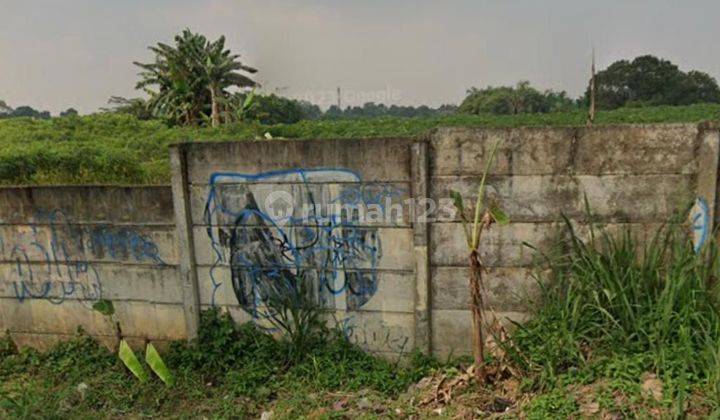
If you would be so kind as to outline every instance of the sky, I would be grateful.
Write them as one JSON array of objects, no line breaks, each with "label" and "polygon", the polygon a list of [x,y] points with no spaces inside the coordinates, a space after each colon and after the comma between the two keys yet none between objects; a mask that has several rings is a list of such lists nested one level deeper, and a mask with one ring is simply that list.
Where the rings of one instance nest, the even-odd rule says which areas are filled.
[{"label": "sky", "polygon": [[720,1],[714,0],[533,0],[417,0],[314,0],[252,0],[0,0],[0,98],[12,106],[29,105],[55,114],[71,106],[86,114],[105,106],[109,96],[140,97],[134,89],[138,71],[132,61],[148,62],[154,58],[146,47],[157,42],[168,42],[185,27],[214,38],[224,34],[228,45],[244,63],[260,69],[256,77],[265,91],[315,102],[325,108],[337,101],[336,88],[340,87],[343,107],[370,101],[401,105],[460,103],[468,88],[514,84],[523,79],[542,89],[566,90],[573,97],[580,95],[587,83],[593,46],[599,70],[618,59],[649,53],[671,60],[685,70],[698,69],[720,79],[720,23]]}]

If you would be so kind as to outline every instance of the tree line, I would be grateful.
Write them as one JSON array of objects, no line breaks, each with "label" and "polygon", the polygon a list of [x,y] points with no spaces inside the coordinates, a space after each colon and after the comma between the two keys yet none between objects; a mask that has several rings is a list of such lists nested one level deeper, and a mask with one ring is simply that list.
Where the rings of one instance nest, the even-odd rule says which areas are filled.
[{"label": "tree line", "polygon": [[[26,117],[38,119],[49,119],[52,117],[50,112],[37,110],[32,107],[25,105],[14,108],[9,105],[4,101],[0,99],[0,119]],[[59,113],[59,117],[74,116],[79,114],[73,107]]]},{"label": "tree line", "polygon": [[[342,108],[334,105],[324,111],[314,104],[273,94],[261,94],[256,91],[261,85],[252,78],[259,70],[242,62],[239,56],[226,47],[224,35],[213,41],[198,33],[186,29],[174,37],[172,44],[160,43],[149,47],[155,58],[148,63],[134,62],[140,69],[136,90],[146,93],[146,98],[111,97],[108,104],[102,111],[131,114],[140,119],[161,119],[170,125],[211,126],[240,121],[255,121],[263,124],[294,123],[302,120],[389,117],[430,117],[456,114],[509,114],[564,112],[587,109],[590,99],[590,87],[580,98],[571,98],[565,91],[539,90],[523,80],[514,86],[470,88],[460,105],[443,105],[439,107],[386,105],[369,102],[362,105]],[[618,60],[595,75],[595,103],[598,110],[610,110],[622,107],[669,105],[685,105],[697,103],[720,103],[720,88],[716,80],[706,73],[695,70],[685,72],[669,61],[649,54],[630,60]],[[0,118],[22,117],[51,118],[50,113],[23,106],[13,109],[0,100]],[[59,116],[77,116],[77,111],[71,108],[62,112]]]},{"label": "tree line", "polygon": [[[695,70],[684,72],[671,62],[651,55],[644,55],[631,60],[619,60],[595,75],[595,99],[597,109],[609,110],[625,107],[655,106],[662,105],[686,105],[698,103],[720,103],[720,89],[716,80],[706,73]],[[542,92],[530,86],[529,82],[521,82],[513,87],[488,87],[484,89],[471,88],[459,108],[459,112],[469,114],[479,114],[483,113],[506,114],[560,112],[576,109],[586,109],[590,101],[590,86],[582,96],[576,99],[569,98],[564,90],[559,92],[548,90]]]}]

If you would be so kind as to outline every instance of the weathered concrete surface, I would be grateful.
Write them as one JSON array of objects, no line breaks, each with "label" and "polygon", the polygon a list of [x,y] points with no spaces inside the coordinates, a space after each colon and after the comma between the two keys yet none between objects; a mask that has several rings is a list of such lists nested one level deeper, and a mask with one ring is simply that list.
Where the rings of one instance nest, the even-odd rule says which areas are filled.
[{"label": "weathered concrete surface", "polygon": [[[499,228],[494,226],[483,234],[480,243],[481,256],[485,265],[510,267],[531,265],[535,261],[536,253],[525,243],[545,249],[552,246],[555,238],[562,233],[562,225],[558,223],[513,223]],[[433,223],[430,229],[430,261],[433,266],[466,266],[468,262],[468,251],[461,223]]]},{"label": "weathered concrete surface", "polygon": [[401,182],[410,180],[408,145],[414,140],[406,138],[380,138],[370,139],[285,140],[232,142],[195,143],[184,144],[188,154],[188,171],[189,181],[194,184],[207,184],[212,174],[220,172],[232,172],[250,174],[295,168],[333,168],[342,167],[362,174],[363,181]]},{"label": "weathered concrete surface", "polygon": [[433,176],[444,175],[481,175],[491,150],[499,141],[499,151],[496,165],[491,170],[491,174],[519,175],[600,174],[622,174],[695,173],[697,164],[695,152],[698,140],[698,127],[693,124],[663,124],[659,125],[637,125],[603,126],[589,128],[519,128],[497,129],[475,128],[442,128],[435,131],[431,137],[431,171]]},{"label": "weathered concrete surface", "polygon": [[[523,320],[528,314],[528,302],[539,296],[534,267],[539,256],[528,244],[549,253],[564,233],[562,214],[570,218],[581,238],[590,238],[586,198],[597,230],[611,233],[630,228],[641,238],[649,238],[658,227],[696,202],[704,201],[708,208],[694,223],[694,229],[709,232],[718,216],[718,163],[720,159],[720,127],[716,125],[673,124],[582,128],[441,128],[421,138],[285,140],[182,144],[172,148],[173,187],[58,187],[0,188],[0,329],[8,329],[20,345],[44,346],[72,336],[79,325],[107,345],[115,345],[114,331],[108,320],[90,308],[99,299],[113,300],[122,329],[133,344],[149,339],[162,343],[196,335],[199,307],[222,306],[239,322],[253,321],[264,325],[263,288],[294,272],[304,272],[317,290],[317,301],[350,339],[368,350],[394,359],[416,348],[439,356],[469,354],[471,341],[466,246],[459,218],[442,209],[428,220],[418,217],[427,197],[449,203],[450,190],[460,191],[468,204],[474,201],[479,179],[491,149],[499,141],[499,155],[488,181],[488,198],[504,206],[512,221],[508,226],[494,226],[483,235],[480,250],[487,272],[488,305],[506,322]],[[289,216],[281,219],[270,213],[265,199],[280,192],[288,199]],[[321,206],[333,203],[353,204],[350,210],[325,210]],[[363,217],[378,208],[381,219]],[[296,210],[309,205],[313,211],[306,215]]]},{"label": "weathered concrete surface", "polygon": [[[264,182],[224,182],[216,187],[216,193],[222,206],[235,209],[249,191],[257,197],[267,197],[272,193],[286,193],[291,196],[299,193],[312,194],[317,203],[327,203],[339,197],[345,199],[360,213],[368,216],[366,226],[409,227],[413,224],[409,206],[404,205],[411,197],[411,182],[348,182],[340,183],[334,182],[320,183],[310,182],[305,184],[296,182]],[[206,212],[207,201],[211,191],[211,186],[207,184],[190,186],[192,221],[194,225],[208,226],[208,216]],[[219,213],[213,225],[234,225],[236,221],[230,215]],[[243,224],[257,224],[257,220],[249,220]]]},{"label": "weathered concrete surface", "polygon": [[175,265],[178,261],[174,228],[169,226],[97,224],[72,224],[66,223],[61,225],[38,225],[22,224],[0,225],[0,262],[16,262],[17,260],[33,262],[59,261],[110,262],[147,265]]},{"label": "weathered concrete surface", "polygon": [[[174,226],[174,219],[172,211],[172,196],[170,188],[166,186],[131,187],[99,186],[86,187],[80,186],[45,187],[40,186],[31,188],[15,187],[0,187],[0,223],[4,224],[63,223],[67,222],[80,223],[136,224],[145,225],[161,224]],[[56,215],[53,220],[48,220],[46,215]]]},{"label": "weathered concrete surface", "polygon": [[[544,222],[559,221],[562,214],[574,219],[585,219],[587,215],[585,198],[596,221],[634,222],[641,221],[655,221],[669,218],[689,205],[694,198],[695,177],[690,174],[672,174],[630,175],[626,174],[600,176],[590,175],[497,176],[489,179],[487,186],[487,198],[503,204],[508,215],[514,222]],[[431,185],[431,197],[437,200],[449,196],[450,190],[459,191],[467,202],[475,202],[477,195],[478,176],[435,177]],[[666,198],[658,201],[657,196]]]},{"label": "weathered concrete surface", "polygon": [[[90,303],[85,301],[69,300],[58,305],[44,299],[32,299],[17,305],[14,299],[2,299],[0,307],[0,325],[13,327],[8,329],[12,333],[33,333],[49,335],[57,334],[70,335],[75,334],[79,326],[87,333],[94,336],[111,336],[115,334],[114,324],[107,317],[92,309]],[[174,305],[127,301],[114,301],[115,319],[120,322],[123,333],[128,336],[167,340],[180,339],[186,336],[181,305]]]},{"label": "weathered concrete surface", "polygon": [[[415,173],[420,170],[427,172],[427,162],[418,165],[410,152],[415,140],[391,138],[355,140],[262,141],[183,145],[177,148],[187,156],[187,179],[196,269],[198,274],[199,298],[202,305],[217,305],[228,309],[237,320],[253,319],[262,324],[268,315],[262,291],[271,283],[288,281],[288,276],[300,276],[316,290],[318,304],[333,312],[339,325],[350,338],[370,351],[394,356],[411,350],[415,344],[417,320],[418,266],[416,262],[416,246],[427,246],[420,243],[408,201],[417,194]],[[280,210],[290,209],[286,217],[275,213],[276,197],[283,199]],[[419,277],[427,284],[427,271]]]},{"label": "weathered concrete surface", "polygon": [[[363,306],[363,310],[372,311],[402,312],[410,314],[414,311],[414,296],[407,292],[414,287],[413,271],[399,272],[392,272],[379,270],[377,274],[377,290],[371,299]],[[214,268],[200,267],[198,271],[200,291],[200,300],[202,305],[232,306],[239,304],[233,290],[231,273],[228,266]],[[337,302],[341,301],[345,293],[337,293]],[[340,280],[336,289],[343,289],[344,282]],[[211,279],[211,269],[213,275]]]},{"label": "weathered concrete surface", "polygon": [[112,300],[116,311],[115,318],[130,341],[141,343],[147,339],[164,342],[185,337],[186,333],[182,315],[182,296],[177,275],[178,258],[172,210],[172,196],[168,187],[31,187],[27,188],[0,188],[0,329],[9,331],[18,344],[44,348],[56,341],[73,336],[79,327],[109,345],[114,345],[115,330],[108,318],[93,310],[91,305],[102,299]]},{"label": "weathered concrete surface", "polygon": [[173,207],[176,224],[177,247],[180,257],[180,263],[178,269],[179,280],[183,297],[184,318],[188,339],[195,339],[198,335],[200,312],[199,286],[198,285],[192,221],[190,206],[189,187],[187,163],[187,155],[185,149],[181,147],[172,147],[170,151],[170,162],[172,174]]},{"label": "weathered concrete surface", "polygon": [[[494,226],[484,234],[480,247],[481,259],[490,269],[485,277],[490,308],[515,320],[523,319],[528,309],[527,298],[537,296],[537,284],[530,274],[539,254],[524,244],[530,244],[546,253],[551,252],[557,239],[565,235],[562,214],[573,220],[579,237],[590,238],[586,200],[589,204],[593,222],[602,223],[594,229],[612,234],[629,228],[640,238],[649,238],[662,223],[688,209],[697,197],[702,197],[715,208],[717,200],[718,127],[699,127],[693,124],[674,124],[579,128],[525,128],[513,129],[445,128],[436,130],[430,137],[430,196],[436,200],[449,196],[451,190],[459,191],[468,203],[474,202],[480,178],[493,145],[499,144],[498,162],[492,167],[487,190],[489,200],[499,202],[511,219],[509,226]],[[432,333],[433,353],[438,355],[471,353],[470,321],[466,246],[459,217],[430,224],[430,252],[432,295]]]},{"label": "weathered concrete surface", "polygon": [[[482,275],[486,293],[485,303],[497,311],[526,311],[539,296],[539,276],[546,273],[536,273],[534,269],[513,267],[494,267],[489,269]],[[435,267],[432,271],[432,293],[434,309],[468,310],[470,306],[469,285],[469,269],[465,267]]]},{"label": "weathered concrete surface", "polygon": [[[441,360],[446,360],[451,355],[456,357],[460,355],[470,354],[472,342],[471,329],[472,322],[470,310],[433,310],[432,314],[433,354]],[[526,312],[502,312],[496,311],[495,314],[502,325],[511,330],[514,322],[522,322],[527,319],[528,315]],[[487,311],[482,315],[489,320],[494,316],[492,312]]]}]

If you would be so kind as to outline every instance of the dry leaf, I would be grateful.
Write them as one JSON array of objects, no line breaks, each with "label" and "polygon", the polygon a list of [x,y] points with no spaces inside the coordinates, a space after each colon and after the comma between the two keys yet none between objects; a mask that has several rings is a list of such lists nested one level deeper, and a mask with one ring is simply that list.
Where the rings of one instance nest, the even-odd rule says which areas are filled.
[{"label": "dry leaf", "polygon": [[344,409],[347,403],[347,398],[344,398],[337,401],[333,404],[333,410],[336,411],[340,411]]},{"label": "dry leaf", "polygon": [[600,409],[599,404],[600,403],[594,402],[589,402],[581,405],[580,409],[583,414],[584,415],[589,416],[598,413]]},{"label": "dry leaf", "polygon": [[642,387],[643,394],[647,397],[651,397],[657,401],[662,401],[663,393],[663,383],[655,374],[651,373],[646,373],[642,378],[643,382]]}]

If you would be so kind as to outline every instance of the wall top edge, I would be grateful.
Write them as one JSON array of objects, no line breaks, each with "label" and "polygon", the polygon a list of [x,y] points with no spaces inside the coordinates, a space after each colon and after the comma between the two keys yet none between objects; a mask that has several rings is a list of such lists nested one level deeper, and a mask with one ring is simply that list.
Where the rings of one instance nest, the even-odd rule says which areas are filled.
[{"label": "wall top edge", "polygon": [[190,140],[173,143],[168,146],[172,149],[177,148],[187,149],[220,147],[237,144],[266,144],[274,142],[293,143],[353,142],[392,141],[400,141],[410,143],[428,141],[433,135],[456,131],[485,132],[518,132],[551,131],[557,132],[570,131],[586,132],[591,131],[609,131],[625,129],[661,129],[666,128],[696,130],[700,132],[711,130],[720,130],[720,120],[689,123],[638,123],[616,124],[603,124],[590,127],[573,125],[549,126],[533,126],[499,127],[456,125],[434,128],[415,136],[354,137],[350,138],[286,138],[264,139],[243,139],[219,141],[196,141]]},{"label": "wall top edge", "polygon": [[386,141],[411,143],[417,141],[421,141],[426,138],[426,134],[416,136],[397,136],[375,137],[360,137],[338,138],[285,138],[263,139],[245,139],[218,141],[194,141],[190,140],[170,144],[168,148],[173,149],[178,148],[182,149],[223,147],[228,145],[245,144],[257,144],[288,143],[292,144],[299,143],[305,144],[312,143],[344,142],[351,143],[374,142],[381,142]]},{"label": "wall top edge", "polygon": [[0,185],[0,192],[16,190],[40,190],[63,189],[89,190],[93,189],[109,191],[116,190],[124,190],[128,189],[137,190],[141,189],[150,190],[164,190],[171,191],[171,185],[169,184],[46,184],[36,185],[32,184],[24,185]]}]

